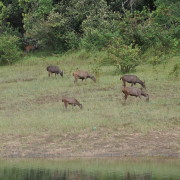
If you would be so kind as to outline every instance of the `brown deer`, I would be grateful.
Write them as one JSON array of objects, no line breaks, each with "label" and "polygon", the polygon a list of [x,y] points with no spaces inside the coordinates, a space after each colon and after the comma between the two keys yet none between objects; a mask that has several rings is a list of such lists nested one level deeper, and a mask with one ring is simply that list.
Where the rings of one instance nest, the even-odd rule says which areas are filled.
[{"label": "brown deer", "polygon": [[56,77],[57,74],[61,75],[62,78],[63,76],[63,71],[58,68],[60,67],[56,66],[49,66],[45,69],[47,69],[49,77],[54,73]]},{"label": "brown deer", "polygon": [[25,52],[27,53],[34,52],[34,51],[37,47],[37,45],[29,45],[25,46]]},{"label": "brown deer", "polygon": [[83,108],[82,104],[81,104],[74,98],[63,97],[62,100],[63,103],[64,101],[64,105],[67,110],[68,103],[70,105],[72,105],[72,107],[77,105],[78,106],[82,109]]},{"label": "brown deer", "polygon": [[134,84],[139,83],[142,87],[146,89],[145,82],[144,80],[144,82],[139,79],[136,75],[125,75],[121,77],[120,76],[120,80],[124,81],[123,82],[123,86],[126,87],[126,82],[131,83],[131,86],[136,85]]},{"label": "brown deer", "polygon": [[93,80],[95,82],[96,82],[96,78],[88,73],[89,72],[79,70],[77,72],[76,70],[73,74],[74,78],[75,78],[74,83],[76,83],[78,79],[81,79],[83,82],[84,78],[85,80],[89,78]]},{"label": "brown deer", "polygon": [[146,97],[146,101],[149,101],[149,95],[142,91],[142,88],[130,87],[125,87],[122,89],[122,93],[123,92],[125,96],[124,95],[125,101],[126,103],[127,98],[129,95],[132,96],[139,97],[141,100],[141,96],[142,96]]}]

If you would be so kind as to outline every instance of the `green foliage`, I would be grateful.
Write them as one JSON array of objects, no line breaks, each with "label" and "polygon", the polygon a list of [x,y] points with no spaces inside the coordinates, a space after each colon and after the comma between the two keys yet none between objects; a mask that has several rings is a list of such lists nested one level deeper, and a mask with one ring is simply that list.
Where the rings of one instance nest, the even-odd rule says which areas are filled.
[{"label": "green foliage", "polygon": [[111,22],[111,21],[113,17],[111,12],[110,12],[106,2],[104,0],[100,0],[96,3],[91,5],[90,10],[86,18],[82,23],[83,36],[81,42],[81,47],[90,50],[100,50],[108,45],[109,41],[115,36],[114,33],[114,26],[113,28],[114,22]]},{"label": "green foliage", "polygon": [[86,33],[85,35],[84,33],[84,36],[81,41],[81,47],[86,49],[89,50],[100,50],[108,45],[109,41],[112,39],[113,35],[113,34],[109,32],[110,33],[99,31],[98,29],[95,29],[91,30],[92,31]]},{"label": "green foliage", "polygon": [[[28,26],[25,36],[28,38],[38,39],[38,43],[41,47],[50,49],[55,50],[59,49],[62,50],[66,43],[65,40],[65,34],[62,34],[63,31],[65,31],[65,25],[64,27],[65,22],[63,17],[62,14],[52,11],[48,17],[47,16],[47,20],[42,19],[38,20],[33,24],[31,29]],[[30,18],[29,16],[28,18]]]},{"label": "green foliage", "polygon": [[19,39],[17,36],[13,36],[8,34],[4,34],[0,35],[0,62],[1,66],[3,64],[11,64],[16,61],[17,61],[19,57],[20,59],[20,52],[18,47]]},{"label": "green foliage", "polygon": [[7,28],[20,31],[22,39],[32,39],[36,41],[42,50],[50,50],[63,52],[80,48],[92,51],[97,50],[102,51],[111,44],[110,42],[117,37],[121,37],[123,44],[130,46],[131,44],[136,45],[139,47],[144,55],[150,54],[151,56],[155,56],[155,62],[158,58],[159,63],[162,56],[176,52],[180,44],[180,34],[179,32],[180,28],[179,24],[180,12],[179,8],[180,2],[175,0],[134,0],[130,1],[120,0],[115,1],[111,0],[67,0],[69,1],[61,0],[15,0],[11,1],[2,1],[0,4],[0,31],[7,32]]},{"label": "green foliage", "polygon": [[52,7],[53,0],[17,0],[19,1],[19,5],[23,10],[25,14],[29,14],[29,13],[33,14],[34,17],[41,18],[46,17],[52,9],[53,5]]},{"label": "green foliage", "polygon": [[[45,49],[51,49],[56,51],[60,51],[62,52],[71,49],[77,49],[80,39],[78,34],[79,34],[76,30],[77,21],[79,20],[78,17],[74,16],[73,15],[74,11],[71,11],[71,6],[67,8],[63,4],[59,4],[57,7],[50,11],[46,18],[41,17],[37,19],[34,15],[29,13],[30,14],[25,15],[25,21],[26,21],[25,25],[26,31],[25,36],[29,38],[37,39],[39,44]],[[75,20],[74,22],[72,21]]]},{"label": "green foliage", "polygon": [[67,32],[65,36],[66,37],[65,40],[66,38],[65,42],[66,40],[66,45],[67,49],[75,50],[79,48],[80,40],[78,33],[77,33],[74,31],[71,31]]},{"label": "green foliage", "polygon": [[159,39],[162,43],[162,47],[163,45],[165,48],[164,54],[168,49],[171,50],[176,49],[179,47],[180,43],[180,28],[179,24],[180,18],[180,12],[179,5],[180,7],[180,2],[175,0],[158,0],[154,3],[156,3],[157,7],[156,11],[153,12],[151,16],[155,26],[159,27],[159,32],[161,33],[156,32],[157,35],[159,35]]},{"label": "green foliage", "polygon": [[120,37],[116,39],[114,39],[112,44],[108,47],[107,52],[108,50],[108,58],[110,62],[116,66],[117,70],[123,73],[127,73],[135,70],[135,67],[139,65],[141,63],[140,58],[140,50],[138,46],[132,44],[128,45],[124,44]]},{"label": "green foliage", "polygon": [[167,30],[165,30],[157,24],[151,24],[147,23],[144,27],[139,27],[138,31],[139,41],[141,45],[141,48],[143,52],[145,59],[144,57],[145,60],[149,59],[153,59],[152,62],[153,65],[158,64],[164,62],[164,56],[166,56],[175,53],[179,43],[177,39],[172,37],[172,33]]},{"label": "green foliage", "polygon": [[[152,24],[148,24],[150,16],[150,12],[148,10],[144,9],[143,11],[134,11],[133,14],[129,11],[126,11],[124,16],[122,14],[120,18],[118,18],[119,23],[116,23],[117,28],[119,32],[119,34],[126,45],[130,45],[131,43],[136,44],[141,47],[142,50],[146,50],[146,43],[152,43],[152,42],[149,37],[148,41],[146,38],[147,38],[146,33],[147,35],[147,31],[151,25]],[[147,19],[147,21],[144,20]]]},{"label": "green foliage", "polygon": [[[173,40],[170,35],[170,34],[167,30],[163,30],[158,24],[149,24],[148,22],[142,26],[140,25],[138,28],[137,34],[138,34],[140,45],[141,43],[144,52],[150,48],[153,47],[154,51],[158,51],[159,54],[161,52],[162,54],[168,52],[166,51],[171,49],[169,48],[173,46]],[[159,33],[160,32],[162,33]]]},{"label": "green foliage", "polygon": [[5,1],[0,3],[0,23],[1,27],[5,26],[6,28],[6,26],[10,28],[17,29],[22,33],[25,31],[23,31],[22,14],[22,9],[19,7],[18,0],[14,0],[12,1]]}]

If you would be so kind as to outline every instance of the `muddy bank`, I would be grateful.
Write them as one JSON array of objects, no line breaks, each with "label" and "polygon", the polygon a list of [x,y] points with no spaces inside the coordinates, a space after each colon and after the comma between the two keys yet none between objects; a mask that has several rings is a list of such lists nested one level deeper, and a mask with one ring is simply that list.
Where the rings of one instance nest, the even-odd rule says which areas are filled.
[{"label": "muddy bank", "polygon": [[87,133],[85,130],[80,132],[79,134],[64,134],[48,135],[50,134],[36,135],[20,136],[6,135],[0,134],[0,157],[6,157],[13,158],[17,157],[30,158],[44,158],[67,157],[97,157],[118,156],[122,157],[129,156],[136,157],[145,156],[143,157],[152,156],[179,157],[180,157],[180,129],[175,129],[167,132],[159,131],[154,131],[146,134],[142,133],[126,133],[119,130],[121,129],[116,129],[116,131],[108,131],[102,128],[96,131],[92,131]]}]

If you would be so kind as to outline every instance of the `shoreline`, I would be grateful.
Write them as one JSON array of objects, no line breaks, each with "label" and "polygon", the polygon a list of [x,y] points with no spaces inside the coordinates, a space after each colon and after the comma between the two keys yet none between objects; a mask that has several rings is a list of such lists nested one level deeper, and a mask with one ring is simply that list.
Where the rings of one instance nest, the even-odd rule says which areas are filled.
[{"label": "shoreline", "polygon": [[111,154],[102,154],[86,155],[62,155],[58,156],[52,155],[32,155],[22,156],[12,155],[4,156],[0,156],[0,159],[32,159],[42,159],[40,158],[49,159],[53,158],[52,159],[71,158],[167,158],[165,159],[172,158],[180,158],[180,154],[179,153],[177,154],[157,154],[151,155],[153,154],[146,155],[148,154],[144,154],[138,155],[140,154],[127,155]]}]

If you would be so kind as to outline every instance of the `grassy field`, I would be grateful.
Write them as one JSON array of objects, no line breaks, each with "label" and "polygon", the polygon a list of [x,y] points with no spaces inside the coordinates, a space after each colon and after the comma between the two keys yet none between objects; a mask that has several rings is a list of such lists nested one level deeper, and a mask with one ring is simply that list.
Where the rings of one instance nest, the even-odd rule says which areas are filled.
[{"label": "grassy field", "polygon": [[[87,55],[83,53],[60,56],[56,55],[43,57],[30,56],[12,66],[6,66],[0,67],[0,150],[0,156],[40,156],[84,155],[117,153],[123,155],[153,155],[180,154],[180,96],[180,78],[175,78],[168,76],[173,67],[179,60],[178,56],[171,58],[166,65],[158,65],[155,70],[151,65],[143,65],[138,67],[135,74],[146,81],[147,91],[150,97],[149,104],[143,99],[129,97],[125,106],[122,91],[122,83],[119,79],[121,75],[114,75],[114,66],[104,66],[99,69],[93,63],[93,57]],[[89,79],[85,82],[80,81],[75,85],[72,74],[75,69],[87,70],[93,74],[99,75],[96,83]],[[62,96],[75,97],[83,104],[83,110],[77,107],[65,109],[61,101]],[[53,77],[49,78],[46,69],[47,65],[58,65],[64,72],[64,78],[59,77],[57,78]]]}]

